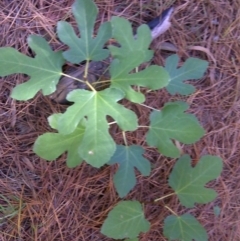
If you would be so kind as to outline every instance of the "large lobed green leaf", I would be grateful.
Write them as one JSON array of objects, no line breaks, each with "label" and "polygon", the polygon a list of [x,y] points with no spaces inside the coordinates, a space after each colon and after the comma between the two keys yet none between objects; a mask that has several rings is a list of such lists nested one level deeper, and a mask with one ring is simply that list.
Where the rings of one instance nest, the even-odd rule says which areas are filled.
[{"label": "large lobed green leaf", "polygon": [[170,102],[165,104],[161,111],[152,111],[150,118],[151,122],[149,128],[146,138],[148,145],[157,147],[160,152],[166,156],[175,158],[180,156],[180,152],[178,148],[174,145],[172,139],[177,140],[185,144],[190,144],[195,142],[201,138],[204,134],[204,129],[202,128],[194,115],[183,112],[188,109],[187,103],[178,101],[180,102]]},{"label": "large lobed green leaf", "polygon": [[60,134],[67,135],[73,132],[76,128],[81,120],[87,117],[86,129],[81,143],[79,146],[79,154],[88,163],[95,167],[99,167],[108,162],[115,151],[116,145],[108,131],[109,127],[106,117],[111,116],[123,131],[131,131],[137,129],[137,117],[135,113],[121,105],[116,102],[122,99],[124,95],[120,90],[108,88],[102,91],[74,90],[66,97],[70,101],[75,103],[67,109],[67,111],[59,118],[58,125],[58,130]]},{"label": "large lobed green leaf", "polygon": [[3,77],[12,74],[17,73],[21,73],[30,76],[30,79],[24,83],[18,85],[14,88],[12,92],[11,97],[18,100],[27,100],[33,98],[38,91],[42,90],[44,95],[48,95],[52,93],[56,90],[56,86],[62,73],[62,67],[65,61],[62,56],[61,51],[53,52],[50,47],[46,40],[39,36],[33,35],[28,37],[28,44],[30,47],[36,54],[35,58],[29,57],[19,52],[15,49],[10,47],[6,47],[0,48],[0,76]]},{"label": "large lobed green leaf", "polygon": [[[49,161],[55,160],[58,157],[65,152],[67,152],[67,166],[72,168],[77,166],[83,162],[83,160],[80,156],[78,152],[79,146],[82,141],[85,130],[85,125],[81,122],[71,134],[65,135],[58,133],[46,133],[38,137],[34,144],[33,151],[39,156]],[[50,124],[52,128],[56,129],[58,120],[62,114],[54,114],[48,118]]]},{"label": "large lobed green leaf", "polygon": [[121,198],[127,195],[131,189],[135,186],[136,182],[136,179],[134,169],[135,167],[140,171],[142,175],[147,176],[150,174],[151,169],[151,165],[149,161],[145,158],[144,159],[143,155],[145,151],[141,146],[134,145],[130,146],[126,146],[118,145],[116,150],[109,163],[110,165],[118,163],[119,164],[119,168],[114,176],[114,184],[118,193]]},{"label": "large lobed green leaf", "polygon": [[143,211],[142,206],[139,202],[135,201],[121,201],[110,211],[106,220],[105,220],[103,225],[101,229],[101,233],[111,238],[118,239],[120,239],[129,238],[134,240],[140,233],[141,232],[146,232],[148,231],[150,227],[150,223],[145,219]]},{"label": "large lobed green leaf", "polygon": [[203,227],[198,221],[197,219],[190,214],[185,214],[181,216],[176,216],[172,215],[168,216],[164,221],[164,236],[168,238],[169,240],[188,241],[193,241],[191,240],[198,241],[208,241],[208,236],[205,229]]},{"label": "large lobed green leaf", "polygon": [[207,155],[202,157],[198,162],[196,166],[194,167],[191,166],[191,160],[188,155],[184,155],[179,159],[175,165],[169,178],[169,184],[174,190],[180,200],[181,204],[189,208],[194,207],[194,203],[203,203],[201,204],[207,203],[215,199],[217,195],[216,191],[212,189],[204,187],[208,182],[218,177],[222,170],[222,161],[219,157]]},{"label": "large lobed green leaf", "polygon": [[115,46],[109,46],[112,55],[117,58],[125,58],[125,55],[130,52],[133,53],[136,51],[140,51],[142,52],[144,56],[142,58],[138,58],[138,64],[134,67],[136,67],[142,63],[145,62],[149,61],[153,56],[153,51],[148,49],[152,40],[151,36],[151,32],[148,26],[146,25],[142,25],[137,29],[137,33],[134,37],[133,32],[131,25],[131,23],[126,19],[118,17],[112,17],[111,21],[112,27],[113,37],[117,40],[121,47],[120,48]]},{"label": "large lobed green leaf", "polygon": [[189,84],[184,83],[183,81],[190,80],[195,80],[201,78],[206,70],[208,66],[208,62],[197,58],[188,58],[184,64],[179,68],[177,68],[178,66],[179,59],[178,55],[170,55],[166,60],[165,68],[168,72],[170,76],[170,81],[168,86],[166,87],[169,93],[173,95],[177,93],[184,95],[188,95],[194,92],[195,91],[195,87]]},{"label": "large lobed green leaf", "polygon": [[96,6],[92,0],[76,0],[72,7],[73,13],[79,28],[81,37],[79,38],[74,31],[71,25],[67,22],[63,21],[59,21],[57,26],[57,30],[58,36],[62,42],[69,46],[69,49],[63,53],[65,58],[72,63],[78,64],[84,60],[90,60],[99,61],[104,59],[108,57],[109,53],[108,49],[103,49],[104,44],[111,38],[111,24],[108,22],[102,24],[99,29],[97,36],[94,38],[92,37],[96,18],[98,11]]},{"label": "large lobed green leaf", "polygon": [[134,90],[131,86],[139,86],[148,87],[149,89],[156,90],[164,87],[168,85],[169,81],[169,76],[167,72],[163,67],[157,66],[151,66],[142,71],[135,73],[130,73],[133,69],[137,67],[142,63],[147,61],[151,59],[153,54],[151,50],[148,49],[151,42],[151,34],[149,28],[145,25],[140,26],[137,31],[137,35],[135,37],[132,31],[131,24],[125,19],[117,17],[113,17],[111,21],[113,30],[113,37],[117,40],[121,47],[109,46],[111,53],[115,58],[112,62],[110,66],[111,83],[111,87],[117,88],[121,90],[125,93],[126,97],[125,98],[137,103],[141,103],[145,100],[145,96],[141,93]]}]

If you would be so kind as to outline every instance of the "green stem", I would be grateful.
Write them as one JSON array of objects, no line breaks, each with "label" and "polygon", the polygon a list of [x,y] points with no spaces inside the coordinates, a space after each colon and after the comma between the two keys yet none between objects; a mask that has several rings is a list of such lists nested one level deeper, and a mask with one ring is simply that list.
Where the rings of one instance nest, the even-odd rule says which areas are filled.
[{"label": "green stem", "polygon": [[155,199],[154,202],[157,202],[166,198],[170,196],[175,195],[175,193],[171,193],[169,194],[164,196],[160,198]]},{"label": "green stem", "polygon": [[[108,66],[102,74],[97,81],[100,81],[101,77],[105,75],[107,72],[108,71],[109,71],[110,66]],[[105,81],[101,81],[101,83],[107,82],[111,82],[111,80],[107,80]]]},{"label": "green stem", "polygon": [[138,128],[149,128],[149,126],[138,126]]},{"label": "green stem", "polygon": [[138,104],[145,107],[156,111],[161,111],[159,110],[154,108],[146,105],[144,104]]},{"label": "green stem", "polygon": [[170,212],[176,216],[178,216],[172,209],[167,206],[163,206],[170,211]]},{"label": "green stem", "polygon": [[62,73],[60,74],[64,76],[72,79],[80,82],[85,83],[85,81],[74,77],[64,73]]},{"label": "green stem", "polygon": [[97,92],[95,88],[87,81],[85,81],[86,85],[94,92]]},{"label": "green stem", "polygon": [[129,146],[128,145],[126,137],[126,133],[124,131],[122,132],[125,145],[125,146]]},{"label": "green stem", "polygon": [[89,60],[86,60],[86,63],[84,73],[84,79],[87,79],[89,66]]},{"label": "green stem", "polygon": [[[110,80],[105,80],[100,82],[102,83],[100,84],[105,83],[110,83],[112,81]],[[95,84],[96,82],[95,86],[98,82],[96,81]]]}]

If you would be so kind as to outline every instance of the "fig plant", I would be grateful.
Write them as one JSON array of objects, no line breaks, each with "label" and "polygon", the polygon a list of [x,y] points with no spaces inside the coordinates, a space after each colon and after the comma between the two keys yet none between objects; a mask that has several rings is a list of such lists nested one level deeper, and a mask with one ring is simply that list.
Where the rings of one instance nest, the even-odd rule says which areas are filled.
[{"label": "fig plant", "polygon": [[[140,25],[135,36],[128,20],[118,17],[112,17],[111,21],[102,24],[99,29],[97,35],[93,38],[94,26],[98,10],[93,0],[76,0],[72,7],[72,11],[77,23],[80,33],[80,38],[69,23],[60,20],[57,25],[57,33],[60,40],[69,47],[67,51],[53,51],[47,41],[40,36],[32,35],[28,38],[28,45],[35,54],[34,58],[25,55],[10,47],[0,47],[0,76],[3,77],[11,74],[20,73],[28,75],[30,80],[18,85],[12,90],[11,97],[17,100],[28,100],[34,97],[39,90],[44,95],[49,95],[55,92],[61,76],[67,76],[86,85],[89,89],[77,89],[70,92],[67,96],[67,100],[72,103],[64,113],[56,113],[48,117],[49,125],[56,130],[51,133],[46,133],[38,137],[33,148],[34,152],[41,157],[49,161],[55,160],[67,151],[67,158],[66,162],[68,167],[76,167],[84,161],[93,166],[98,168],[106,164],[110,165],[119,164],[113,180],[116,190],[120,198],[125,197],[134,187],[136,183],[135,168],[144,176],[150,175],[151,169],[150,163],[144,156],[145,149],[139,145],[129,145],[125,132],[134,131],[141,127],[146,129],[146,143],[151,147],[156,147],[160,154],[173,158],[179,158],[173,168],[168,181],[173,193],[163,197],[156,198],[155,202],[173,195],[177,196],[181,204],[187,208],[192,208],[196,204],[204,204],[212,201],[217,195],[213,189],[204,187],[207,183],[220,175],[222,168],[222,161],[219,157],[207,155],[203,156],[193,168],[189,155],[183,155],[174,143],[174,139],[184,144],[192,144],[199,140],[204,134],[204,130],[195,116],[186,112],[189,107],[187,103],[182,101],[169,102],[159,109],[151,109],[149,126],[139,126],[137,115],[118,101],[125,99],[136,104],[142,104],[145,100],[145,95],[140,91],[142,86],[152,91],[164,88],[171,94],[189,95],[195,91],[194,87],[183,81],[201,78],[209,65],[206,61],[195,58],[190,58],[179,68],[179,58],[176,54],[168,57],[164,67],[151,65],[142,70],[138,67],[152,59],[153,51],[148,49],[151,42],[151,31],[147,25]],[[114,239],[137,240],[140,232],[147,232],[150,228],[150,224],[145,217],[143,205],[138,201],[127,200],[119,202],[109,213],[101,229],[102,234]],[[172,214],[165,219],[163,229],[164,235],[170,240],[195,241],[207,241],[208,237],[206,231],[194,216],[188,213],[179,216],[170,207],[166,207]],[[101,61],[110,57],[111,61],[108,68],[110,79],[102,81],[109,84],[103,89],[98,90],[92,82],[88,80],[89,66],[92,61]],[[86,60],[84,73],[81,79],[62,72],[63,65],[67,63],[79,64]],[[118,125],[122,132],[124,145],[117,145],[109,131],[110,125]],[[107,41],[112,38],[119,44],[105,46]],[[114,119],[111,123],[108,116]]]}]

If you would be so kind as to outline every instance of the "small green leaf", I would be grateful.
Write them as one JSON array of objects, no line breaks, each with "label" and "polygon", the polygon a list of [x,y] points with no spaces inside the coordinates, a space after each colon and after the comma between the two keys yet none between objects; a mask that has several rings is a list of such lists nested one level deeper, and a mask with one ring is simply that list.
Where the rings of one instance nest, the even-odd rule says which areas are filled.
[{"label": "small green leaf", "polygon": [[180,152],[178,149],[173,143],[171,139],[175,139],[185,144],[190,144],[195,142],[201,138],[204,134],[204,129],[200,125],[195,116],[191,114],[184,113],[188,108],[187,103],[183,102],[170,102],[166,103],[161,111],[153,111],[150,117],[151,122],[149,128],[146,139],[149,146],[156,146],[160,152],[166,156],[175,158],[180,156]]},{"label": "small green leaf", "polygon": [[98,11],[96,6],[92,0],[76,0],[72,7],[72,10],[80,31],[81,38],[78,37],[70,24],[64,21],[58,22],[57,28],[57,32],[59,37],[62,42],[69,46],[69,49],[63,53],[64,57],[69,61],[73,63],[77,64],[85,60],[90,60],[99,61],[104,59],[108,57],[109,53],[108,49],[103,49],[104,44],[111,38],[111,25],[109,22],[103,23],[99,29],[97,36],[95,38],[91,37],[93,36],[94,25]]},{"label": "small green leaf", "polygon": [[221,211],[220,207],[218,206],[214,206],[214,215],[217,217],[220,215]]},{"label": "small green leaf", "polygon": [[32,35],[28,37],[28,44],[30,47],[36,54],[35,58],[29,57],[19,52],[15,49],[10,47],[6,47],[0,48],[0,76],[3,77],[11,74],[20,73],[25,74],[30,76],[30,79],[26,82],[18,85],[14,88],[12,92],[11,97],[18,100],[27,100],[33,98],[36,93],[40,90],[42,90],[43,94],[48,95],[52,93],[56,90],[56,86],[62,73],[62,67],[65,61],[63,59],[61,51],[57,52],[53,52],[48,44],[46,40],[39,36]]},{"label": "small green leaf", "polygon": [[119,164],[119,168],[115,175],[114,176],[114,184],[118,193],[121,198],[127,195],[131,189],[135,186],[136,182],[135,172],[134,171],[134,167],[135,167],[140,171],[142,175],[147,176],[149,175],[151,170],[151,166],[149,161],[143,157],[143,155],[145,151],[141,146],[134,145],[130,146],[126,146],[118,145],[116,151],[108,164],[112,165],[113,164],[117,163]]},{"label": "small green leaf", "polygon": [[206,188],[205,186],[208,182],[218,177],[222,170],[222,161],[219,157],[207,155],[202,157],[198,162],[196,166],[194,167],[191,166],[191,160],[188,155],[184,155],[179,159],[175,165],[169,178],[169,185],[173,188],[179,199],[182,205],[186,206],[188,208],[194,207],[194,203],[200,203],[202,204],[210,202],[216,198],[217,194],[214,189]]},{"label": "small green leaf", "polygon": [[[85,126],[79,125],[75,130],[74,132],[68,135],[64,135],[57,133],[46,133],[38,137],[34,144],[33,151],[39,156],[49,161],[55,160],[58,157],[65,152],[68,152],[67,157],[67,166],[71,168],[77,166],[81,164],[83,160],[80,156],[78,152],[78,149],[82,141],[85,130]],[[55,118],[59,118],[60,115],[57,117],[57,115],[53,115],[51,119],[49,120],[55,122]]]},{"label": "small green leaf", "polygon": [[195,91],[195,87],[189,84],[184,83],[183,81],[190,80],[195,80],[203,77],[203,75],[205,72],[208,66],[208,62],[197,58],[188,58],[184,64],[179,68],[177,68],[179,60],[179,57],[176,55],[170,55],[166,60],[165,68],[169,74],[170,76],[170,82],[168,86],[166,87],[169,93],[173,95],[177,93],[184,95],[188,95],[194,92]]},{"label": "small green leaf", "polygon": [[108,162],[114,153],[116,148],[116,144],[109,133],[109,125],[106,117],[110,116],[115,120],[122,130],[127,131],[135,130],[137,127],[137,117],[135,113],[121,105],[116,102],[122,99],[124,96],[120,90],[109,88],[99,92],[83,90],[74,90],[66,97],[70,101],[75,103],[67,109],[67,111],[59,118],[57,130],[62,134],[66,135],[72,133],[81,121],[87,117],[87,124],[82,143],[80,144],[79,149],[80,156],[88,163],[95,167],[99,167]]},{"label": "small green leaf", "polygon": [[137,238],[133,238],[135,239],[128,239],[124,241],[139,241],[139,239]]},{"label": "small green leaf", "polygon": [[169,240],[188,241],[193,241],[191,240],[198,241],[208,241],[208,236],[205,229],[203,227],[198,221],[196,218],[189,214],[185,214],[181,216],[177,216],[171,215],[166,218],[164,222],[164,236],[168,238]]},{"label": "small green leaf", "polygon": [[106,220],[105,220],[100,232],[108,237],[116,239],[122,239],[126,238],[135,239],[140,233],[141,232],[146,232],[148,231],[150,227],[150,223],[145,219],[141,204],[139,202],[135,201],[123,201],[118,203],[116,207],[114,207],[114,209],[110,211]]}]

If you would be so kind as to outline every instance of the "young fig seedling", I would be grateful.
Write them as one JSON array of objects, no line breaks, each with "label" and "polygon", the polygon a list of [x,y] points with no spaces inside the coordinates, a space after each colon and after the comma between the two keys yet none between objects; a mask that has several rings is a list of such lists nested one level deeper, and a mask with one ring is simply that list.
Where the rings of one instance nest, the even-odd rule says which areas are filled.
[{"label": "young fig seedling", "polygon": [[[175,144],[175,140],[187,145],[194,143],[204,136],[205,132],[195,115],[187,113],[189,105],[184,101],[167,102],[162,108],[156,109],[143,103],[146,99],[146,93],[166,88],[170,94],[188,95],[194,92],[195,87],[183,81],[201,79],[208,66],[208,62],[195,58],[189,58],[179,68],[179,56],[173,55],[168,57],[164,67],[150,64],[154,53],[149,48],[151,42],[170,27],[170,21],[173,11],[172,7],[164,11],[163,14],[149,22],[138,27],[134,35],[130,21],[120,17],[113,16],[110,22],[102,23],[98,30],[94,31],[98,10],[93,0],[76,0],[71,8],[80,33],[79,37],[69,22],[63,21],[57,22],[57,34],[59,38],[67,47],[66,51],[54,51],[46,40],[39,36],[31,35],[28,39],[28,45],[35,54],[34,58],[29,57],[10,47],[0,47],[0,77],[18,73],[25,74],[30,77],[27,81],[14,87],[11,97],[17,100],[28,100],[34,97],[39,91],[57,102],[66,103],[71,103],[64,113],[55,113],[47,118],[53,131],[41,135],[36,139],[33,149],[36,154],[48,161],[54,161],[61,155],[67,152],[66,162],[68,167],[76,167],[84,161],[93,166],[99,168],[106,164],[111,165],[119,164],[113,180],[117,193],[121,198],[127,197],[137,183],[136,169],[144,176],[149,176],[151,172],[151,166],[150,161],[146,159],[145,150],[146,145],[157,148],[160,155],[179,159],[174,166],[169,178],[169,185],[175,192],[153,200],[152,205],[157,205],[158,201],[171,196],[176,195],[183,206],[191,209],[196,203],[205,204],[215,199],[218,194],[212,189],[205,187],[206,184],[219,176],[222,169],[222,160],[218,157],[207,155],[202,157],[193,168],[190,157],[186,155],[180,157],[182,153]],[[138,201],[125,200],[118,203],[109,213],[101,228],[103,234],[114,239],[124,239],[130,241],[139,241],[139,233],[144,233],[150,231],[150,224],[144,212],[145,206]],[[187,213],[179,215],[169,207],[165,206],[171,213],[164,221],[163,233],[168,240],[195,241],[204,241],[208,239],[206,230],[194,216]],[[139,126],[137,115],[128,105],[124,106],[123,98],[135,105],[143,105],[151,110],[148,126]],[[138,131],[138,128],[146,128],[146,143],[142,146],[138,144],[133,144],[127,137],[126,132]],[[117,125],[122,132],[123,140],[121,146],[115,142],[114,134],[109,131],[110,125]],[[63,74],[62,67],[66,64],[77,66],[69,69]],[[109,39],[114,39],[114,44],[107,46]],[[142,68],[143,63],[148,63],[146,68]],[[143,87],[150,91],[142,91]]]}]

